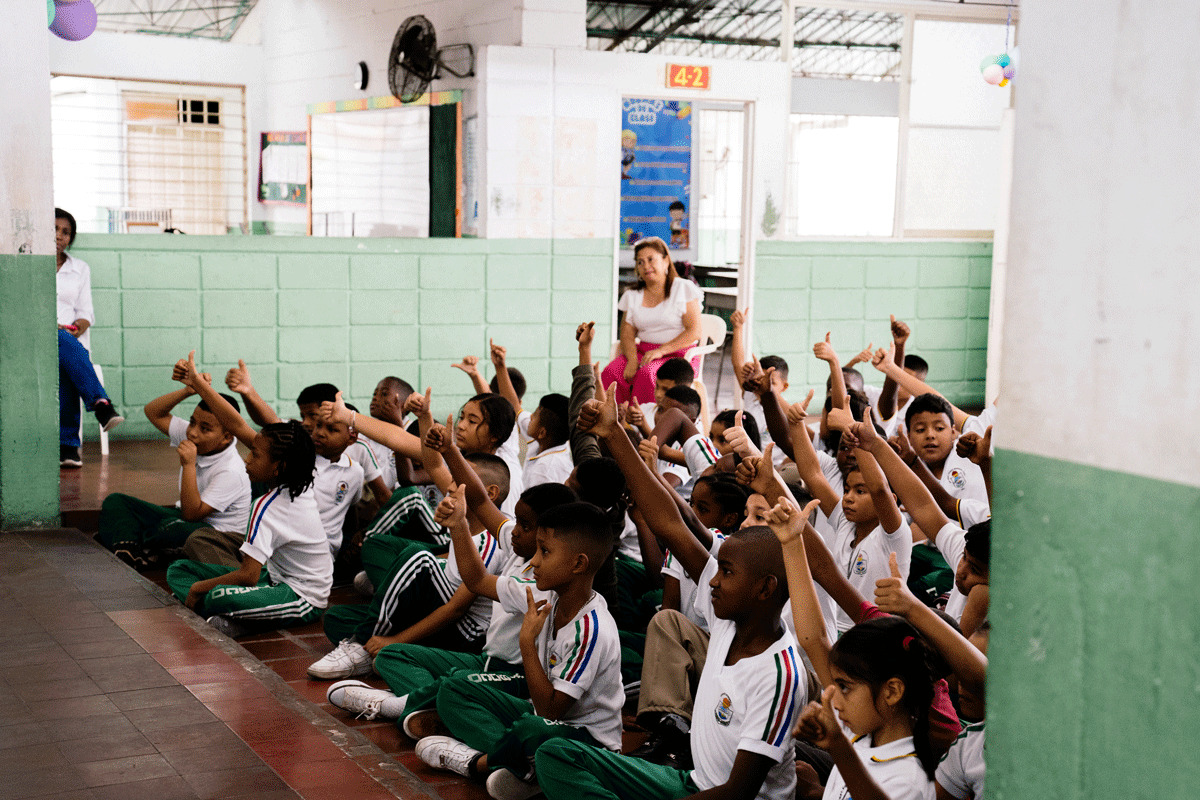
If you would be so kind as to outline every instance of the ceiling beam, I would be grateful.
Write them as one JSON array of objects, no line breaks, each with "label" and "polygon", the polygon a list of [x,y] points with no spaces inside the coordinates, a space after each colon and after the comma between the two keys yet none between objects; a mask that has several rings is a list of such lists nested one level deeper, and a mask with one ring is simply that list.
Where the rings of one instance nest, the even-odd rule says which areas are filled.
[{"label": "ceiling beam", "polygon": [[631,36],[636,33],[652,19],[664,10],[677,5],[669,0],[663,0],[650,4],[646,12],[628,27],[618,32],[606,50],[611,51],[623,43]]},{"label": "ceiling beam", "polygon": [[647,53],[653,50],[657,45],[677,31],[683,25],[699,21],[699,15],[717,0],[696,0],[692,7],[683,13],[668,26],[649,37],[643,48],[642,52]]},{"label": "ceiling beam", "polygon": [[[722,45],[762,47],[779,47],[779,40],[774,38],[749,38],[712,36],[701,33],[674,32],[663,37],[667,39]],[[884,43],[866,44],[847,41],[819,41],[799,39],[794,42],[796,48],[832,48],[899,51],[901,47],[900,43],[890,44]],[[588,28],[587,33],[589,37],[605,39],[613,37],[622,32],[612,29]],[[631,34],[634,38],[647,38],[660,35],[650,32]]]}]

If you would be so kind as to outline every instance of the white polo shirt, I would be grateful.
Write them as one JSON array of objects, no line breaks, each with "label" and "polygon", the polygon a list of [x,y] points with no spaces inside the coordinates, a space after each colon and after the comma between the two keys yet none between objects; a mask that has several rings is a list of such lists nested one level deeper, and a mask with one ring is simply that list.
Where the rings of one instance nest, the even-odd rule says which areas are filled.
[{"label": "white polo shirt", "polygon": [[[240,532],[245,530],[251,507],[251,486],[244,464],[235,444],[231,442],[224,450],[206,455],[196,455],[196,479],[201,501],[215,510],[201,520],[204,524],[217,530],[228,532]],[[188,420],[172,415],[169,422],[168,431],[171,446],[177,448],[187,438]],[[181,467],[178,486],[182,488],[182,471]],[[181,505],[177,500],[176,507]]]},{"label": "white polo shirt", "polygon": [[[472,538],[486,570],[491,575],[499,575],[504,565],[504,557],[497,539],[486,530]],[[487,630],[490,624],[494,602],[488,597],[478,595],[458,622],[461,628],[465,623],[481,631]],[[454,544],[452,540],[443,566],[445,575],[455,590],[463,583],[458,567]]]},{"label": "white polo shirt", "polygon": [[351,443],[343,453],[349,456],[362,467],[364,475],[363,482],[369,482],[383,475],[382,466],[373,450],[360,434],[359,440]]},{"label": "white polo shirt", "polygon": [[359,442],[366,446],[370,451],[378,468],[386,486],[390,489],[395,489],[398,485],[398,475],[396,465],[396,454],[388,447],[359,433]]},{"label": "white polo shirt", "polygon": [[569,478],[574,466],[569,441],[541,452],[536,443],[529,445],[522,481],[526,488],[544,483],[564,483]]},{"label": "white polo shirt", "polygon": [[[846,520],[840,500],[828,519],[835,533],[834,543],[831,548],[834,561],[839,564],[851,585],[865,598],[873,598],[877,579],[891,577],[889,557],[892,552],[896,552],[900,573],[907,580],[910,568],[912,545],[911,529],[901,515],[901,525],[890,535],[878,524],[857,546],[853,544],[857,529],[856,523]],[[837,631],[842,632],[850,629],[855,624],[842,608],[837,608],[835,616]]]},{"label": "white polo shirt", "polygon": [[967,725],[944,756],[935,773],[935,780],[947,793],[958,800],[980,800],[985,797],[985,736],[984,721]]},{"label": "white polo shirt", "polygon": [[[94,311],[90,280],[90,267],[86,262],[66,253],[66,259],[62,267],[56,272],[56,321],[58,325],[70,325],[78,319],[85,319],[91,324],[95,323]],[[85,348],[90,350],[90,329],[79,336],[79,341]]]},{"label": "white polo shirt", "polygon": [[[873,780],[891,800],[935,800],[935,790],[916,755],[912,737],[906,737],[879,747],[871,747],[871,736],[862,736],[853,741],[853,748]],[[851,800],[851,794],[835,765],[825,786],[823,800]]]},{"label": "white polo shirt", "polygon": [[361,498],[363,485],[363,467],[343,452],[336,463],[317,454],[313,490],[320,513],[320,518],[328,539],[330,553],[336,557],[342,543],[344,519],[348,509]]},{"label": "white polo shirt", "polygon": [[286,487],[278,487],[259,497],[252,507],[246,530],[246,540],[240,548],[241,552],[265,565],[272,583],[283,583],[316,608],[327,608],[333,575],[333,561],[312,487],[293,500]]}]

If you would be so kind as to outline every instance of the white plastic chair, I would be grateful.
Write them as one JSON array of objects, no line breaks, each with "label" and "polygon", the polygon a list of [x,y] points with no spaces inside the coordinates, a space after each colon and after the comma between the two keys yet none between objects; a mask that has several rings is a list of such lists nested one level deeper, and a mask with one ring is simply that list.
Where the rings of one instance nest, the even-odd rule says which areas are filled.
[{"label": "white plastic chair", "polygon": [[703,425],[701,433],[707,435],[711,425],[711,419],[707,389],[702,379],[704,362],[704,357],[708,354],[716,352],[723,347],[727,330],[727,324],[721,316],[709,314],[700,314],[701,334],[699,343],[686,351],[684,358],[689,361],[699,356],[693,388],[699,393],[701,400],[701,421]]}]

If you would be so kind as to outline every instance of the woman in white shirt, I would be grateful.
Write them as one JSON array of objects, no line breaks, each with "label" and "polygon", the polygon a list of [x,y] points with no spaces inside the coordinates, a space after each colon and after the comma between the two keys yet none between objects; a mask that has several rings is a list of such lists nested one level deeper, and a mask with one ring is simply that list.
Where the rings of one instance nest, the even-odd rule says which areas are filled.
[{"label": "woman in white shirt", "polygon": [[56,268],[57,316],[60,377],[60,467],[77,468],[82,466],[80,450],[80,401],[81,397],[106,432],[124,420],[116,411],[97,378],[87,347],[89,342],[88,331],[94,319],[90,282],[90,269],[87,263],[65,252],[75,239],[77,223],[69,212],[55,208],[55,225],[57,259]]},{"label": "woman in white shirt", "polygon": [[[654,401],[655,377],[659,366],[667,359],[683,356],[687,349],[698,342],[700,335],[700,290],[693,282],[679,279],[665,243],[658,236],[639,240],[634,249],[638,282],[635,288],[624,292],[618,303],[618,310],[624,313],[621,325],[618,355],[603,371],[602,380],[605,386],[617,383],[617,402],[629,402],[631,395],[639,405]],[[698,367],[698,359],[693,359],[693,368]]]}]

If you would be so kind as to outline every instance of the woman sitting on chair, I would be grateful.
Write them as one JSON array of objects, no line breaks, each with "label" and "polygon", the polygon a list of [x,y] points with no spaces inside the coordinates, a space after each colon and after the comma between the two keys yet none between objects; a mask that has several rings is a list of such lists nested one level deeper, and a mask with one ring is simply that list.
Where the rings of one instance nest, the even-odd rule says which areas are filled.
[{"label": "woman sitting on chair", "polygon": [[60,466],[66,468],[82,467],[80,428],[80,397],[95,415],[103,430],[109,431],[123,420],[111,403],[97,377],[86,346],[88,329],[94,320],[89,265],[65,252],[76,236],[76,221],[69,212],[55,208],[55,226],[57,259],[56,274],[58,340],[60,376]]},{"label": "woman sitting on chair", "polygon": [[[618,303],[618,310],[623,312],[617,357],[603,369],[602,380],[606,387],[615,382],[618,402],[629,401],[631,396],[640,404],[654,402],[655,376],[660,365],[667,359],[683,356],[688,348],[698,343],[701,333],[701,290],[691,281],[679,279],[665,242],[656,236],[637,241],[634,251],[638,281],[636,287],[623,293]],[[698,367],[698,357],[691,360],[694,369]]]}]

